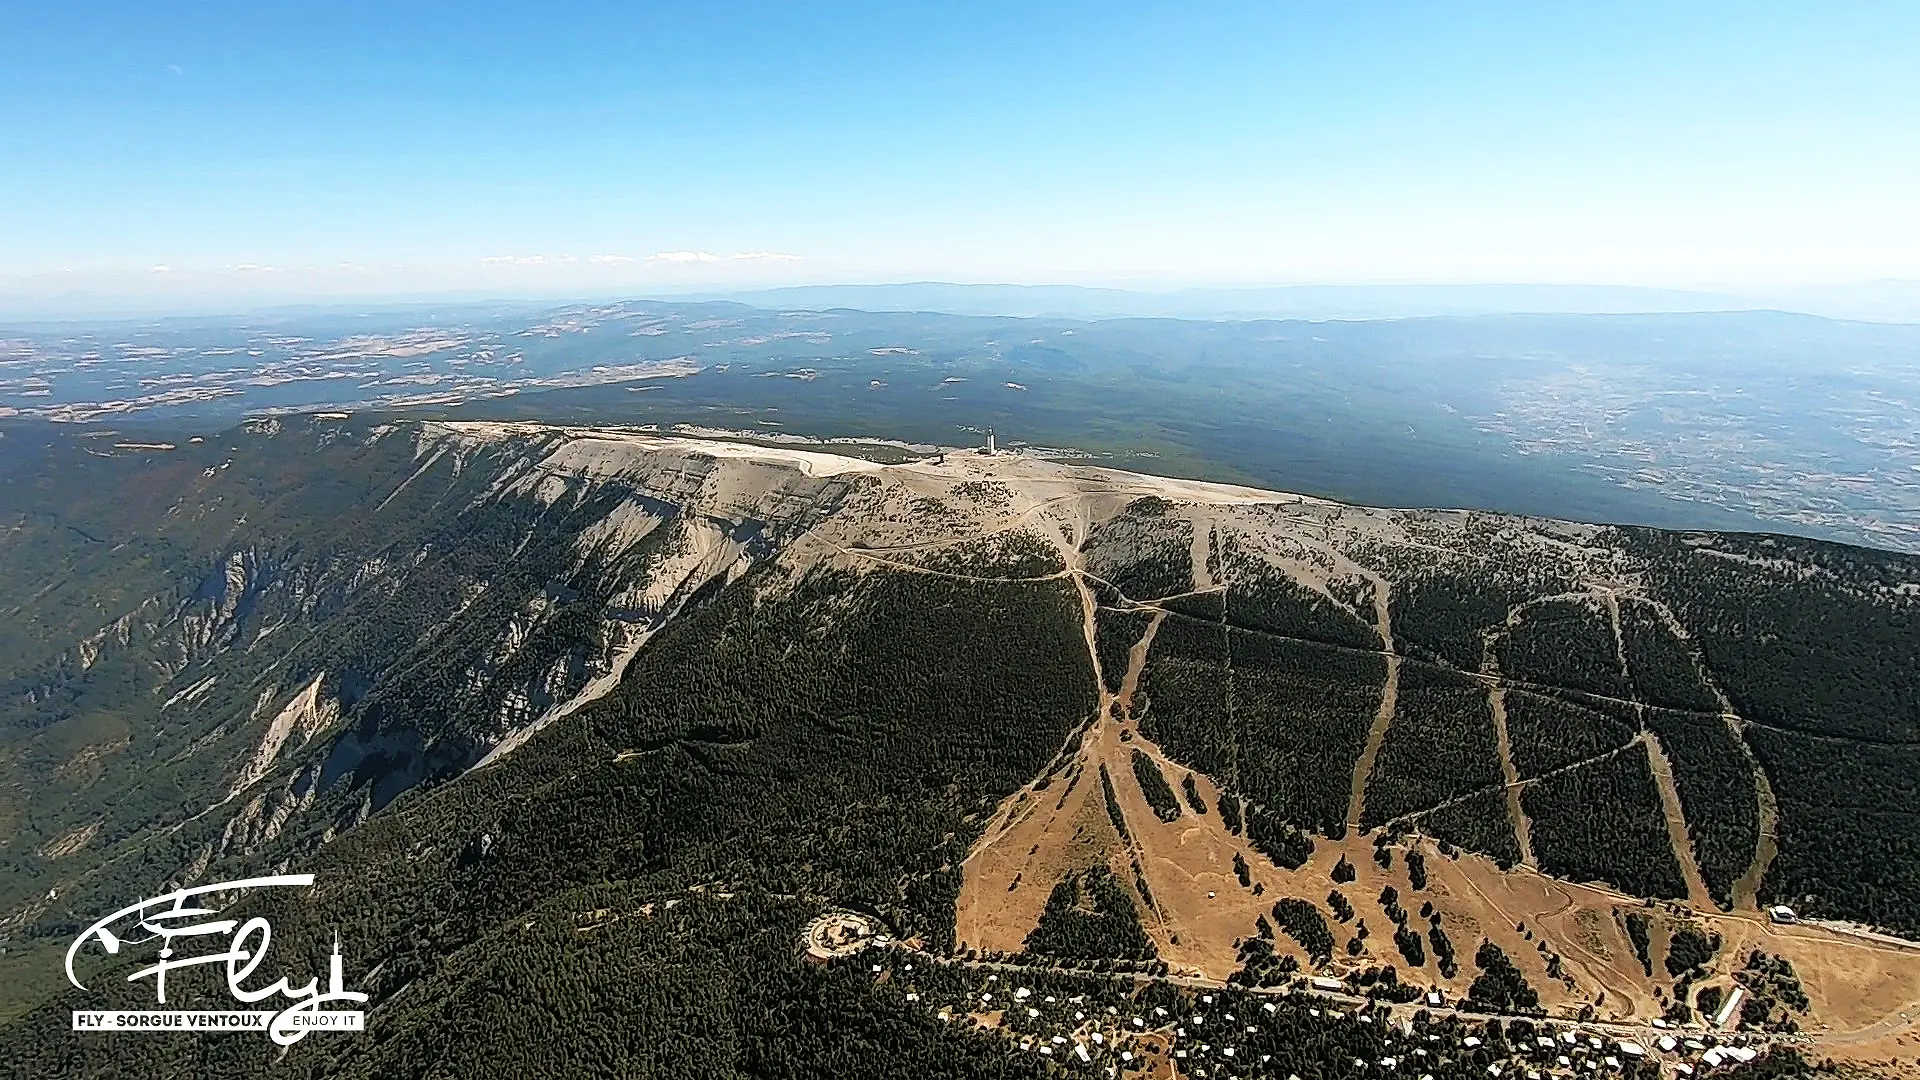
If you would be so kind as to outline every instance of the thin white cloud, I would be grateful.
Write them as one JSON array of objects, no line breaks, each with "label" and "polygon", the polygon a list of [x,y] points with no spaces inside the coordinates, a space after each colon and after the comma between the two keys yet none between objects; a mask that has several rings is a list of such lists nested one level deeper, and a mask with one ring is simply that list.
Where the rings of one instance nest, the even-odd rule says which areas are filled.
[{"label": "thin white cloud", "polygon": [[640,258],[629,255],[610,253],[593,254],[583,259],[574,255],[498,255],[482,257],[478,260],[482,265],[531,267],[585,263],[603,266],[629,264],[641,261],[677,265],[718,264],[730,262],[751,263],[789,263],[801,261],[803,256],[771,251],[753,251],[722,255],[703,250],[673,250],[656,252]]},{"label": "thin white cloud", "polygon": [[554,255],[501,255],[481,257],[478,261],[484,265],[537,266],[575,264],[581,261],[577,256],[570,254]]},{"label": "thin white cloud", "polygon": [[241,273],[264,273],[269,274],[278,272],[278,268],[268,265],[248,263],[235,265],[234,270]]},{"label": "thin white cloud", "polygon": [[156,274],[165,274],[173,272],[173,268],[168,265],[155,265],[150,268],[150,272]]}]

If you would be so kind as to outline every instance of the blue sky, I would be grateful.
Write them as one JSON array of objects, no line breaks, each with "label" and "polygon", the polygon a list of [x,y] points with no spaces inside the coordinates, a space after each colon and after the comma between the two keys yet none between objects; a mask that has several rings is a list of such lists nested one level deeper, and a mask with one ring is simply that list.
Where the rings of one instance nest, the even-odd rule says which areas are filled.
[{"label": "blue sky", "polygon": [[1395,281],[1532,281],[1670,284],[1824,282],[1920,276],[1920,4],[1092,4],[672,4],[44,3],[10,13],[0,84],[0,292],[396,294],[457,290],[522,292],[926,278],[1139,284]]}]

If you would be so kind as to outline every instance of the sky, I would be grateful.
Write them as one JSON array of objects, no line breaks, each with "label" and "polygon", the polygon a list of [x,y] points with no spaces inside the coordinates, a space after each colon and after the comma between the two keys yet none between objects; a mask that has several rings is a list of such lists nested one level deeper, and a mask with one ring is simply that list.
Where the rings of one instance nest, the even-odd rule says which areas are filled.
[{"label": "sky", "polygon": [[67,1],[14,7],[0,64],[0,295],[39,297],[541,295],[825,282],[937,280],[1137,285],[1499,281],[1729,287],[1920,278],[1920,3],[1488,3],[834,3],[153,3]]}]

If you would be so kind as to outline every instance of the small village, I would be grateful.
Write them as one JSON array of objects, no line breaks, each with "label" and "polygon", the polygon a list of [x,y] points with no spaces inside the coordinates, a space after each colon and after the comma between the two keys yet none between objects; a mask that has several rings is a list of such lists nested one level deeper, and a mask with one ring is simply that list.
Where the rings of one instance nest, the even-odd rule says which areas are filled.
[{"label": "small village", "polygon": [[1203,980],[1129,973],[1093,974],[935,956],[889,935],[876,918],[837,910],[812,920],[801,934],[801,951],[810,963],[851,965],[944,1024],[962,1024],[1000,1034],[1014,1051],[1049,1059],[1065,1071],[1116,1078],[1125,1074],[1222,1079],[1265,1077],[1302,1080],[1289,1064],[1288,1048],[1306,1038],[1352,1046],[1345,1075],[1418,1080],[1481,1075],[1498,1080],[1575,1080],[1615,1076],[1638,1080],[1708,1076],[1716,1069],[1753,1062],[1782,1037],[1729,1030],[1739,1015],[1742,992],[1736,989],[1710,1019],[1680,1026],[1656,1018],[1643,1025],[1493,1016],[1459,1009],[1439,990],[1429,990],[1410,1003],[1393,1003],[1357,994],[1355,984],[1324,976],[1301,978],[1281,987],[1215,987]]}]

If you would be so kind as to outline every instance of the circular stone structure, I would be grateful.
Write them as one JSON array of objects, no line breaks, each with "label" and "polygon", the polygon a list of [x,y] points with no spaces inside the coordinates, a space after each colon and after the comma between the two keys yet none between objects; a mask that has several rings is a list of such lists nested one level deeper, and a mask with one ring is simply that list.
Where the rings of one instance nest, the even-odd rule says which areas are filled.
[{"label": "circular stone structure", "polygon": [[835,958],[851,955],[871,945],[883,943],[881,928],[877,921],[868,916],[851,912],[835,911],[825,913],[810,921],[802,932],[801,944],[807,958],[813,962],[824,963]]}]

